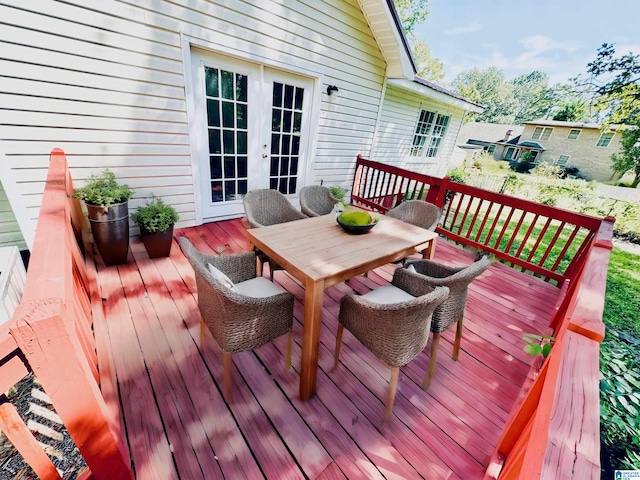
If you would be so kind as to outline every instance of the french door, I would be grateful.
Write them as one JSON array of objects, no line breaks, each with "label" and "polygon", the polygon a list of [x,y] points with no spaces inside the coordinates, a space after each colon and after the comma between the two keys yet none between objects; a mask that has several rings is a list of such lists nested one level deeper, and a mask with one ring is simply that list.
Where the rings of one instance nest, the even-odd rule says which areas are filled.
[{"label": "french door", "polygon": [[313,80],[237,59],[194,51],[192,63],[195,95],[197,140],[196,148],[201,205],[203,220],[235,216],[243,213],[242,196],[250,190],[261,188],[274,188],[286,195],[295,195],[304,184],[309,145],[309,136],[313,90]]}]

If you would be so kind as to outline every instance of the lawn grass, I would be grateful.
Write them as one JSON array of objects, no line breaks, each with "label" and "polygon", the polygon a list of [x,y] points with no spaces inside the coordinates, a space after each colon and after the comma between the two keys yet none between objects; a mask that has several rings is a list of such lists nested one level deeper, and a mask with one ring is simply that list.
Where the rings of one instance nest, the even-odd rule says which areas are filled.
[{"label": "lawn grass", "polygon": [[603,319],[606,326],[624,334],[632,336],[640,340],[640,255],[633,254],[614,247],[611,253],[607,278],[607,286]]}]

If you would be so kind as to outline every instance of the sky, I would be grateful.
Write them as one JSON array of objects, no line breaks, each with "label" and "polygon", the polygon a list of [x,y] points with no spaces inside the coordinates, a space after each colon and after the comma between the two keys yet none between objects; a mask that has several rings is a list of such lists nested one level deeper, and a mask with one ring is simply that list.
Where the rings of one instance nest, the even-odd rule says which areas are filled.
[{"label": "sky", "polygon": [[596,59],[598,47],[605,43],[615,43],[617,54],[632,52],[640,55],[640,0],[429,0],[429,15],[424,23],[417,27],[415,32],[418,37],[426,40],[431,49],[431,54],[443,62],[445,77],[444,83],[449,84],[460,72],[474,68],[484,69],[494,66],[503,71],[507,80],[539,69],[549,75],[550,84],[567,83],[569,79],[580,74],[586,76],[586,64]]}]

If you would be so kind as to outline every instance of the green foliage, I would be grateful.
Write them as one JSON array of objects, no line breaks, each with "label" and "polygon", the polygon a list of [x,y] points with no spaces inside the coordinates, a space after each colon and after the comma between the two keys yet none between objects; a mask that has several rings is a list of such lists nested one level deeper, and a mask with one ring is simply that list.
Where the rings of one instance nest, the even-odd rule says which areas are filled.
[{"label": "green foliage", "polygon": [[428,0],[394,0],[395,6],[402,23],[402,27],[407,35],[412,35],[415,27],[425,21],[429,13],[428,6]]},{"label": "green foliage", "polygon": [[636,188],[640,181],[640,119],[634,126],[634,128],[626,128],[622,133],[621,146],[621,152],[618,154],[613,154],[611,158],[613,163],[613,170],[620,174],[624,174],[630,171],[634,173],[634,178],[631,184],[631,188]]},{"label": "green foliage", "polygon": [[445,77],[442,61],[432,56],[430,47],[428,45],[424,40],[411,38],[412,51],[417,68],[417,75],[421,78],[435,82],[441,82]]},{"label": "green foliage", "polygon": [[595,94],[598,111],[610,113],[610,123],[635,123],[640,117],[640,54],[628,53],[617,57],[614,44],[604,43],[598,50],[596,60],[587,64],[587,73],[591,76],[585,81],[578,77],[574,82],[578,88],[584,87],[589,92]]},{"label": "green foliage", "polygon": [[531,174],[539,177],[548,178],[559,178],[562,170],[561,166],[557,165],[553,165],[547,162],[541,162],[536,166],[532,169]]},{"label": "green foliage", "polygon": [[515,171],[519,173],[527,173],[536,166],[535,165],[532,160],[533,160],[533,155],[530,151],[526,151],[516,160],[511,160],[509,163],[510,168]]},{"label": "green foliage", "polygon": [[345,201],[345,193],[344,189],[338,186],[330,186],[332,187],[328,187],[329,191],[333,197],[341,202]]},{"label": "green foliage", "polygon": [[369,225],[378,221],[374,219],[369,213],[361,211],[353,211],[351,212],[346,212],[339,215],[338,218],[340,222],[346,225],[357,226],[362,226]]},{"label": "green foliage", "polygon": [[600,349],[601,359],[601,378],[600,382],[601,402],[601,442],[603,465],[604,470],[623,469],[637,469],[640,464],[636,462],[640,456],[640,358],[637,352],[640,345],[628,343],[612,335],[608,335],[609,339],[602,344]]},{"label": "green foliage", "polygon": [[133,191],[125,184],[120,184],[116,181],[114,173],[106,169],[99,175],[92,174],[85,185],[74,190],[74,197],[82,200],[87,204],[106,207],[127,201],[133,197]]},{"label": "green foliage", "polygon": [[563,104],[559,110],[554,115],[552,119],[556,121],[577,122],[582,122],[589,119],[589,107],[583,100],[572,100]]},{"label": "green foliage", "polygon": [[173,207],[164,203],[161,198],[152,195],[152,199],[146,203],[146,205],[138,208],[131,216],[132,221],[139,225],[141,229],[148,233],[163,232],[173,225],[179,220],[179,216]]},{"label": "green foliage", "polygon": [[522,337],[526,344],[523,350],[530,355],[535,356],[542,355],[544,359],[549,355],[555,341],[554,337],[546,335],[541,335],[526,333]]},{"label": "green foliage", "polygon": [[452,169],[447,172],[447,175],[452,181],[460,183],[465,183],[467,177],[467,173],[463,170],[459,169]]}]

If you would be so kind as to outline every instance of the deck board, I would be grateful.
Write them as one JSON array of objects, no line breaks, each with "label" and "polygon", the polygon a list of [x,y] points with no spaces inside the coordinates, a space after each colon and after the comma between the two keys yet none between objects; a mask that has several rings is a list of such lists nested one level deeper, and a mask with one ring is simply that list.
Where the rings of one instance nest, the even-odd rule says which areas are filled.
[{"label": "deck board", "polygon": [[[275,272],[275,282],[295,295],[292,370],[284,372],[285,336],[251,352],[233,354],[233,404],[227,404],[221,393],[222,368],[221,351],[208,332],[201,341],[196,286],[192,269],[175,241],[169,258],[149,260],[140,240],[133,240],[128,264],[110,268],[96,263],[107,328],[109,339],[100,339],[110,346],[135,473],[138,479],[253,478],[293,479],[304,478],[386,478],[481,479],[505,422],[534,361],[523,352],[522,332],[544,333],[560,292],[556,287],[497,263],[471,285],[459,361],[452,361],[454,330],[442,334],[435,376],[427,393],[419,387],[429,361],[429,348],[401,370],[392,423],[382,423],[390,371],[345,330],[338,368],[332,369],[340,298],[349,291],[364,293],[391,280],[395,265],[388,265],[325,290],[316,396],[304,403],[298,397],[298,387],[304,303],[304,286],[284,271]],[[206,253],[236,253],[249,249],[244,218],[178,230]],[[475,254],[441,240],[437,243],[435,260],[454,265],[466,265],[474,260]]]}]

